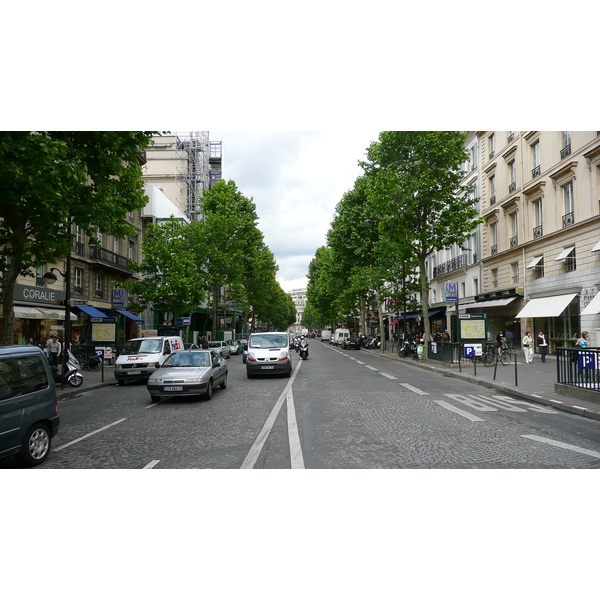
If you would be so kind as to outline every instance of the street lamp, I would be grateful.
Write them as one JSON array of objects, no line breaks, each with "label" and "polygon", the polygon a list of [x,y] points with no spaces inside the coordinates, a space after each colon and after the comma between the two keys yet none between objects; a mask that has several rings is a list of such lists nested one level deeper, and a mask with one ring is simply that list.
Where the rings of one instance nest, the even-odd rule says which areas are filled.
[{"label": "street lamp", "polygon": [[[70,280],[71,258],[69,253],[66,258],[66,266],[64,274],[60,269],[53,267],[46,273],[42,277],[47,281],[53,283],[57,281],[57,277],[54,273],[54,271],[58,272],[65,280],[65,291],[64,312],[65,316],[64,323],[64,344],[65,356],[68,357],[68,353],[70,346],[71,333],[70,310]],[[66,359],[63,362],[63,376],[66,371]]]}]

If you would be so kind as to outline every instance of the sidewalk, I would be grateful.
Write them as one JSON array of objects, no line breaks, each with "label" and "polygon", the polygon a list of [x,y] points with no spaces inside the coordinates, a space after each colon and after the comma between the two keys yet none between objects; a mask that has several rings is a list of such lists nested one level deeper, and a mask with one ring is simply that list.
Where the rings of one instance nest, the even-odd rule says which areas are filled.
[{"label": "sidewalk", "polygon": [[[101,369],[95,372],[92,372],[85,369],[80,369],[79,371],[83,377],[83,382],[81,386],[77,387],[73,387],[65,383],[63,388],[61,383],[56,383],[57,398],[61,400],[75,396],[84,392],[110,385],[116,385],[116,381],[114,377],[114,365],[104,365],[104,375]],[[104,376],[104,381],[101,380]]]},{"label": "sidewalk", "polygon": [[374,354],[378,354],[387,359],[410,363],[411,365],[441,373],[445,376],[459,378],[493,389],[501,393],[514,395],[532,402],[543,404],[565,412],[569,412],[600,421],[600,404],[582,399],[577,399],[556,393],[554,387],[557,380],[557,367],[556,356],[546,356],[546,362],[542,363],[539,355],[535,355],[531,364],[524,363],[523,353],[517,353],[516,382],[515,386],[515,366],[514,362],[507,366],[498,364],[496,370],[496,379],[494,380],[494,367],[486,367],[481,363],[477,363],[475,371],[472,360],[461,364],[461,372],[457,364],[450,364],[438,361],[430,360],[426,363],[409,359],[400,358],[396,352],[376,350],[360,350]]}]

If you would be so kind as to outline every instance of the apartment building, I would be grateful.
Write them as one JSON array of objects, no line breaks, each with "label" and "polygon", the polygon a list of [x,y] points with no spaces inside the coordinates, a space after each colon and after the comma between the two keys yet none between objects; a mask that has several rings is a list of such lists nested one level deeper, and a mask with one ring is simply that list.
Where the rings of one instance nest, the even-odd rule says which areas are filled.
[{"label": "apartment building", "polygon": [[[466,182],[476,171],[480,211],[484,221],[479,232],[481,246],[478,261],[479,275],[474,261],[470,270],[458,262],[451,273],[431,271],[432,302],[447,279],[455,279],[465,292],[459,312],[486,314],[488,330],[494,338],[499,331],[508,332],[516,347],[525,331],[545,330],[551,341],[551,350],[558,346],[571,345],[584,329],[589,331],[594,345],[600,345],[600,132],[506,131],[482,131],[469,133],[466,144],[473,162],[466,166]],[[452,307],[446,304],[445,315],[452,315]]]},{"label": "apartment building", "polygon": [[300,288],[291,290],[290,295],[291,296],[296,308],[296,320],[293,326],[292,325],[292,330],[297,333],[301,333],[303,328],[302,321],[304,310],[306,306],[306,296],[307,288]]}]

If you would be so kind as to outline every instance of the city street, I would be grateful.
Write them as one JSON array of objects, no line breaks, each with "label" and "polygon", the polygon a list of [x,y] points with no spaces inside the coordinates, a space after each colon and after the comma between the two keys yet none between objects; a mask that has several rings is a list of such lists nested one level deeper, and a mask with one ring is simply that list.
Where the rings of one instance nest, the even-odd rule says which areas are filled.
[{"label": "city street", "polygon": [[[145,384],[109,385],[60,400],[61,425],[48,460],[37,469],[174,469],[189,468],[232,469],[397,469],[494,468],[505,469],[600,468],[600,423],[450,377],[424,370],[408,361],[388,360],[376,352],[341,349],[313,340],[308,361],[301,361],[294,352],[292,377],[247,379],[241,355],[230,358],[228,388],[215,390],[212,400],[170,399],[152,405]],[[16,464],[11,458],[0,461],[0,468],[15,468]]]}]

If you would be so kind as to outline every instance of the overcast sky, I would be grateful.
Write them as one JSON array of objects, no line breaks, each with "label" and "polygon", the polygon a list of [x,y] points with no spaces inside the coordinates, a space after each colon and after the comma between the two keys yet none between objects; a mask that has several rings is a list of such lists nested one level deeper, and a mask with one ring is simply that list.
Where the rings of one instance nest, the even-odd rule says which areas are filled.
[{"label": "overcast sky", "polygon": [[336,205],[341,200],[344,193],[352,188],[357,177],[363,173],[357,162],[364,159],[366,150],[371,142],[378,140],[379,130],[349,130],[318,132],[248,132],[210,131],[210,141],[223,141],[223,179],[235,181],[241,193],[254,201],[259,219],[258,226],[279,267],[277,278],[284,291],[306,287],[308,266],[317,248],[326,244],[326,234],[333,217]]}]

